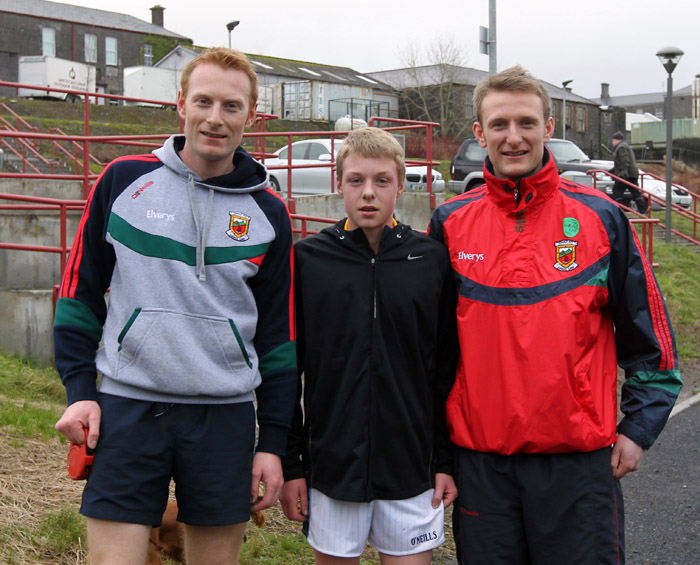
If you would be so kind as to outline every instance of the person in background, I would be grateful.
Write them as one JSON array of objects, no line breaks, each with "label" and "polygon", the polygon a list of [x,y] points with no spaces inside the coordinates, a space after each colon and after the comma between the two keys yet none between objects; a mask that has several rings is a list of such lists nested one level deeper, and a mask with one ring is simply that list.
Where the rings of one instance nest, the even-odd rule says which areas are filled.
[{"label": "person in background", "polygon": [[636,163],[634,153],[628,143],[624,141],[625,138],[623,133],[619,131],[612,135],[614,167],[611,172],[615,175],[621,178],[635,186],[631,186],[619,180],[615,180],[612,188],[614,200],[628,207],[630,203],[630,199],[625,196],[625,191],[629,191],[637,206],[639,213],[646,214],[648,203],[647,199],[643,197],[639,189],[635,187],[638,185],[639,173]]}]

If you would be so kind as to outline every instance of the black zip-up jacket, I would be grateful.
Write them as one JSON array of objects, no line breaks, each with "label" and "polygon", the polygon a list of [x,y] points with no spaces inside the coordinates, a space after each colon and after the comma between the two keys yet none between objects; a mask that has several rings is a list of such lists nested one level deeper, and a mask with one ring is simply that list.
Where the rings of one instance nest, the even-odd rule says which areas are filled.
[{"label": "black zip-up jacket", "polygon": [[[435,472],[451,474],[451,450],[446,426],[445,403],[454,379],[458,355],[455,318],[456,294],[446,247],[402,224],[385,228],[377,255],[373,252],[362,230],[345,231],[345,220],[295,244],[295,279],[297,307],[297,349],[300,379],[296,412],[284,460],[285,481],[305,477],[310,486],[337,500],[366,502],[377,499],[406,499],[433,488]],[[303,417],[300,398],[303,383]]]}]

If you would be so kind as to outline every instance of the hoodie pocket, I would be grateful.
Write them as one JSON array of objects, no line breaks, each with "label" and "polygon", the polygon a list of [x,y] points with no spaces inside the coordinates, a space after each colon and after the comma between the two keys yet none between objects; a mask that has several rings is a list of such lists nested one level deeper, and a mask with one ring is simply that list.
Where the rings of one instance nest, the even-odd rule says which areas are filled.
[{"label": "hoodie pocket", "polygon": [[114,379],[139,388],[179,395],[233,396],[249,392],[260,383],[255,361],[238,327],[232,319],[158,309],[136,309],[118,337],[118,356]]}]

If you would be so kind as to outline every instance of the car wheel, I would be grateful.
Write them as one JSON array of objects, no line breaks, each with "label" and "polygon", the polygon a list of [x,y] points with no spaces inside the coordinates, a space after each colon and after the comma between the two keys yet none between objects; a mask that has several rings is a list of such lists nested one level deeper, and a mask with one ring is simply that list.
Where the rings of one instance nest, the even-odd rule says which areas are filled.
[{"label": "car wheel", "polygon": [[271,188],[275,191],[280,192],[281,190],[278,180],[273,176],[269,176],[269,183]]}]

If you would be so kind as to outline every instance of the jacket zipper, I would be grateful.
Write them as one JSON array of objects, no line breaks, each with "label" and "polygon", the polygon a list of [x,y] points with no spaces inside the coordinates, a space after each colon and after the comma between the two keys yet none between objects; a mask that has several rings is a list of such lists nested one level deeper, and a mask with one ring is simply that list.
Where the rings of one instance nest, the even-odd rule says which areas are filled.
[{"label": "jacket zipper", "polygon": [[372,416],[373,362],[374,336],[375,323],[377,318],[377,307],[376,270],[377,256],[371,258],[372,280],[373,306],[373,318],[371,323],[370,336],[370,361],[369,374],[370,380],[368,390],[368,413],[370,425],[368,425],[367,433],[368,435],[367,443],[368,447],[366,467],[367,466],[365,491],[366,495],[365,498],[369,499],[369,482],[371,475],[371,464],[372,442],[371,426]]}]

